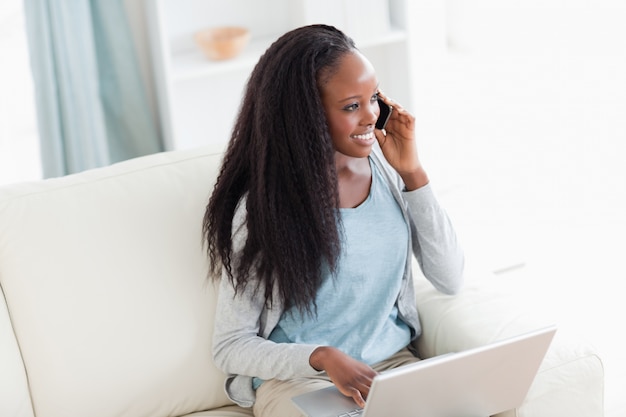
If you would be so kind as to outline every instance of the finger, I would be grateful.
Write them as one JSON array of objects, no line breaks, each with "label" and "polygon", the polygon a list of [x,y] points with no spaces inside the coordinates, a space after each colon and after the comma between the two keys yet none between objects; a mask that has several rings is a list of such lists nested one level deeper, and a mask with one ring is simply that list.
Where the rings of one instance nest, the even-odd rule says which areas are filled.
[{"label": "finger", "polygon": [[379,97],[387,104],[391,106],[393,106],[395,112],[396,108],[398,108],[402,109],[403,107],[396,101],[387,95],[379,89],[378,92]]},{"label": "finger", "polygon": [[377,92],[378,96],[387,104],[394,107],[394,111],[397,104],[394,100],[389,97],[383,92],[379,89]]},{"label": "finger", "polygon": [[369,394],[370,388],[377,373],[373,369],[371,374],[363,374],[356,383],[355,386],[360,392],[363,398],[367,399]]},{"label": "finger", "polygon": [[387,139],[386,137],[387,133],[387,132],[384,128],[383,130],[375,129],[374,132],[376,138],[381,148],[383,147]]},{"label": "finger", "polygon": [[365,406],[365,400],[359,390],[355,388],[352,388],[351,391],[352,391],[352,395],[351,396],[355,402],[359,407],[364,408]]},{"label": "finger", "polygon": [[[396,113],[391,115],[388,124],[395,128],[403,128],[412,129],[415,121],[415,119],[413,115],[404,109],[400,108],[401,109],[394,109]],[[387,129],[387,130],[389,134],[389,129]]]},{"label": "finger", "polygon": [[369,382],[365,384],[366,383],[361,384],[359,391],[360,391],[362,398],[364,398],[366,400],[368,397],[372,381],[371,379]]}]

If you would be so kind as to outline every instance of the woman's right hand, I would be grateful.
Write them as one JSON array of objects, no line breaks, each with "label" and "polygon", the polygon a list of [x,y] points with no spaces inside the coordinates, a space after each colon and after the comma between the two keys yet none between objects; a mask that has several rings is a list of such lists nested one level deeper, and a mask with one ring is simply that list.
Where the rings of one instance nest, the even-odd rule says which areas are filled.
[{"label": "woman's right hand", "polygon": [[356,402],[359,407],[364,407],[367,396],[373,379],[377,374],[372,368],[365,364],[356,360],[335,348],[323,346],[314,350],[309,359],[309,362],[312,367],[320,371],[325,371],[331,380],[342,394],[352,398]]}]

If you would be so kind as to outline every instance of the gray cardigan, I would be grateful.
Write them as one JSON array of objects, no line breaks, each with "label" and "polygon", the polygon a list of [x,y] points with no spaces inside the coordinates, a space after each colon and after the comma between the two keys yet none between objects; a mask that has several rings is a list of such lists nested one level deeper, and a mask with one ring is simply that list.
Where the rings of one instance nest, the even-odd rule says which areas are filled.
[{"label": "gray cardigan", "polygon": [[[217,307],[213,337],[213,356],[216,365],[228,375],[224,386],[230,399],[240,406],[251,407],[255,400],[255,392],[252,387],[252,376],[264,379],[286,379],[320,374],[309,363],[309,356],[319,346],[284,343],[278,344],[268,340],[269,335],[277,324],[283,311],[283,306],[276,301],[270,310],[264,303],[264,289],[251,284],[236,296],[233,287],[223,276],[219,285]],[[463,282],[464,256],[448,217],[438,203],[429,184],[415,191],[406,192],[399,176],[388,164],[377,145],[371,155],[373,161],[383,174],[401,208],[410,231],[410,240],[402,287],[397,300],[400,317],[411,327],[413,342],[422,333],[415,301],[411,265],[411,248],[425,276],[439,292],[453,294],[459,291]],[[235,253],[243,247],[246,235],[245,222],[245,204],[240,204],[233,222],[233,244]]]}]

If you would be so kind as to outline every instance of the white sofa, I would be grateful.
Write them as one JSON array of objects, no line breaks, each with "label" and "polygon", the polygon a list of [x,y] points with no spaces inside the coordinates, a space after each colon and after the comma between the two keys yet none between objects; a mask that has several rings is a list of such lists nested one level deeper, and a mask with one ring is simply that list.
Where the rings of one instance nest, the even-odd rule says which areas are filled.
[{"label": "white sofa", "polygon": [[[0,187],[0,280],[3,296],[0,305],[0,417],[81,417],[252,416],[250,411],[229,404],[223,390],[224,375],[214,367],[211,357],[211,338],[215,299],[214,286],[206,280],[207,263],[201,243],[201,218],[221,160],[220,149],[201,149],[161,153],[57,179]],[[528,302],[504,291],[493,278],[468,276],[468,287],[456,298],[435,293],[423,279],[417,278],[417,297],[424,330],[419,346],[424,357],[479,345],[537,327],[550,319],[528,314],[523,306]],[[523,405],[502,415],[534,417],[601,417],[603,413],[603,371],[601,361],[590,344],[558,333]]]}]

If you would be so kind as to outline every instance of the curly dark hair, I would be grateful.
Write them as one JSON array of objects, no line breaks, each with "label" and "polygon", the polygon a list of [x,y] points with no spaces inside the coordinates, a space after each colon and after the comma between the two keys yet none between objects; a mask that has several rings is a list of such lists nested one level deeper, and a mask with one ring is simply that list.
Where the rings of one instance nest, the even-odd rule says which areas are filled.
[{"label": "curly dark hair", "polygon": [[[277,285],[280,300],[286,308],[294,307],[310,313],[315,310],[315,297],[322,280],[322,268],[334,271],[340,251],[339,200],[333,148],[319,89],[336,70],[342,57],[356,50],[354,42],[337,28],[325,25],[310,25],[290,31],[274,42],[262,56],[251,74],[222,164],[220,173],[206,209],[203,221],[203,235],[209,256],[211,272],[216,280],[223,267],[236,292],[241,291],[250,283],[264,289],[265,303],[270,307],[274,301],[273,288]],[[243,249],[234,256],[232,229],[234,214],[240,201],[245,201],[247,235]]]}]

